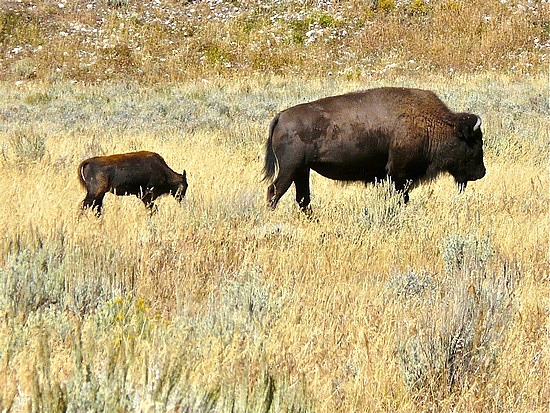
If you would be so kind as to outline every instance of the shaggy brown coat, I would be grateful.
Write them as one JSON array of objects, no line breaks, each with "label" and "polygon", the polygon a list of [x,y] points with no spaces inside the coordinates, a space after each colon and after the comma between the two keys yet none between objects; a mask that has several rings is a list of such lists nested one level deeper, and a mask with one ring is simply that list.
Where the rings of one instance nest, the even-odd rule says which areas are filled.
[{"label": "shaggy brown coat", "polygon": [[[408,202],[408,191],[422,181],[434,178],[440,173],[449,172],[462,190],[469,181],[481,179],[486,174],[483,159],[481,120],[477,115],[466,113],[454,113],[431,91],[402,88],[379,88],[365,91],[330,97],[292,107],[277,114],[271,123],[265,152],[264,179],[273,180],[267,191],[267,200],[270,207],[275,208],[279,200],[294,181],[296,189],[296,200],[303,211],[310,203],[309,175],[311,169],[330,179],[348,181],[376,182],[389,177]],[[277,176],[273,179],[278,168]]]},{"label": "shaggy brown coat", "polygon": [[152,152],[143,151],[131,153],[93,157],[85,160],[81,163],[78,170],[81,185],[88,191],[82,203],[82,209],[92,208],[99,217],[101,212],[104,195],[108,192],[118,195],[134,195],[141,199],[145,205],[151,212],[155,211],[154,200],[163,194],[171,194],[181,203],[188,187],[185,169],[181,175],[173,171],[159,154]]}]

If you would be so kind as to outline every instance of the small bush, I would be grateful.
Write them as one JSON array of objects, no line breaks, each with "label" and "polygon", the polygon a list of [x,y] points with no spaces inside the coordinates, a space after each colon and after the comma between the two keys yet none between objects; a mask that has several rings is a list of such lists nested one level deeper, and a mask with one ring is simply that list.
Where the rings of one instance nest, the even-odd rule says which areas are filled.
[{"label": "small bush", "polygon": [[479,238],[472,234],[452,234],[444,239],[439,249],[447,271],[450,274],[455,274],[462,269],[468,263],[472,263],[479,267],[483,266],[493,254],[493,250],[489,238]]},{"label": "small bush", "polygon": [[14,62],[10,65],[11,73],[17,78],[23,80],[28,80],[32,79],[36,77],[39,64],[32,58],[23,58],[25,59],[18,60]]},{"label": "small bush", "polygon": [[37,162],[43,159],[46,154],[46,148],[45,139],[42,135],[35,132],[31,129],[27,130],[20,130],[13,133],[9,141],[16,162],[21,164],[31,162]]},{"label": "small bush", "polygon": [[128,1],[126,0],[107,0],[106,2],[108,6],[116,8],[123,8],[127,6],[128,5]]},{"label": "small bush", "polygon": [[382,11],[386,13],[392,12],[396,8],[396,4],[394,0],[376,0],[374,1],[373,2],[373,6],[372,6],[375,11]]},{"label": "small bush", "polygon": [[21,314],[25,315],[34,312],[43,307],[58,304],[64,301],[65,287],[65,278],[62,271],[63,251],[58,245],[40,247],[36,250],[24,249],[9,255],[4,269],[0,269],[1,300],[7,308],[9,308],[14,316]]},{"label": "small bush", "polygon": [[425,15],[428,13],[429,9],[429,5],[423,0],[412,0],[408,7],[408,13],[413,16],[420,16]]},{"label": "small bush", "polygon": [[0,9],[0,44],[6,45],[16,45],[25,44],[32,39],[33,43],[40,38],[39,19],[35,16],[22,8],[17,7],[13,2],[10,7],[4,6]]},{"label": "small bush", "polygon": [[400,297],[408,298],[417,297],[422,297],[425,295],[436,291],[437,285],[434,278],[424,273],[418,273],[414,271],[411,271],[403,274],[399,273],[393,275],[387,283],[390,288]]},{"label": "small bush", "polygon": [[46,104],[50,102],[53,98],[47,91],[45,92],[41,92],[31,93],[27,95],[24,99],[24,102],[29,105],[35,105]]},{"label": "small bush", "polygon": [[[508,271],[509,265],[502,263],[503,272],[498,274],[475,270],[463,272],[461,277],[449,277],[441,287],[440,293],[427,298],[419,312],[419,317],[413,321],[409,321],[406,330],[399,333],[397,343],[397,351],[403,370],[404,380],[419,401],[437,406],[438,401],[455,392],[464,392],[476,380],[481,378],[486,379],[497,367],[495,361],[503,348],[502,344],[515,312],[513,303],[515,286],[520,273],[513,269]],[[440,295],[444,295],[444,299],[437,299]]]},{"label": "small bush", "polygon": [[405,212],[405,207],[402,194],[396,190],[391,180],[387,179],[369,188],[369,191],[373,191],[374,195],[367,198],[366,203],[361,220],[366,223],[369,227],[379,227],[387,229],[395,229],[399,228],[403,221],[403,217]]}]

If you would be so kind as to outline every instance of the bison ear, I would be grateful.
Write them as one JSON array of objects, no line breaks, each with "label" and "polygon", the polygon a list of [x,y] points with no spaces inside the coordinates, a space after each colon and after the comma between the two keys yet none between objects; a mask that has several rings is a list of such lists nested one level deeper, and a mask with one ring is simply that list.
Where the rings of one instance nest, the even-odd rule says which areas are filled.
[{"label": "bison ear", "polygon": [[186,170],[183,170],[182,175],[183,178],[186,178]]},{"label": "bison ear", "polygon": [[463,114],[460,118],[460,126],[459,128],[461,137],[466,141],[471,141],[477,134],[481,132],[481,119],[479,116],[472,114]]}]

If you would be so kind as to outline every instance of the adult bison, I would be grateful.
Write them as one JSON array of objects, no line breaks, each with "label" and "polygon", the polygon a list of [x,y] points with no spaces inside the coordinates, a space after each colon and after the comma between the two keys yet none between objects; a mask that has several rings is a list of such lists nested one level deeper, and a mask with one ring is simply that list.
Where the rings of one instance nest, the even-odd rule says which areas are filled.
[{"label": "adult bison", "polygon": [[109,192],[119,195],[134,195],[141,199],[150,212],[154,212],[154,200],[162,195],[170,193],[181,203],[188,187],[185,169],[181,175],[173,171],[159,154],[145,151],[105,156],[92,157],[83,161],[79,167],[79,176],[81,185],[88,191],[82,203],[82,209],[91,208],[95,210],[97,216],[100,216],[104,195]]},{"label": "adult bison", "polygon": [[[302,210],[306,210],[310,202],[309,174],[311,169],[328,178],[336,180],[372,183],[389,177],[408,203],[408,191],[419,183],[434,178],[445,171],[452,175],[461,190],[466,187],[467,182],[482,178],[485,174],[482,144],[481,119],[476,115],[465,113],[454,113],[431,91],[416,89],[385,87],[330,97],[292,107],[277,114],[270,124],[265,156],[264,179],[273,180],[267,191],[267,202],[273,210],[293,181],[296,189],[296,200]],[[277,166],[279,171],[273,181]]]}]

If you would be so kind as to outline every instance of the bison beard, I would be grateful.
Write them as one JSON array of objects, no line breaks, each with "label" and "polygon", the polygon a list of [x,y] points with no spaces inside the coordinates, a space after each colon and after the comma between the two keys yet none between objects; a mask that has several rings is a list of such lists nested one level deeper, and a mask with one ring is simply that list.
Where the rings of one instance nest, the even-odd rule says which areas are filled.
[{"label": "bison beard", "polygon": [[477,115],[466,113],[454,113],[432,92],[418,89],[396,88],[379,88],[370,90],[326,98],[292,107],[277,114],[271,122],[266,147],[264,169],[264,180],[271,180],[267,193],[267,204],[273,209],[293,182],[296,189],[296,201],[302,210],[307,210],[310,203],[309,175],[311,169],[328,178],[336,180],[372,183],[390,178],[398,191],[402,193],[405,203],[409,198],[409,191],[424,180],[432,179],[441,173],[450,173],[462,191],[468,182],[482,178],[486,174],[483,159],[481,120]]}]

